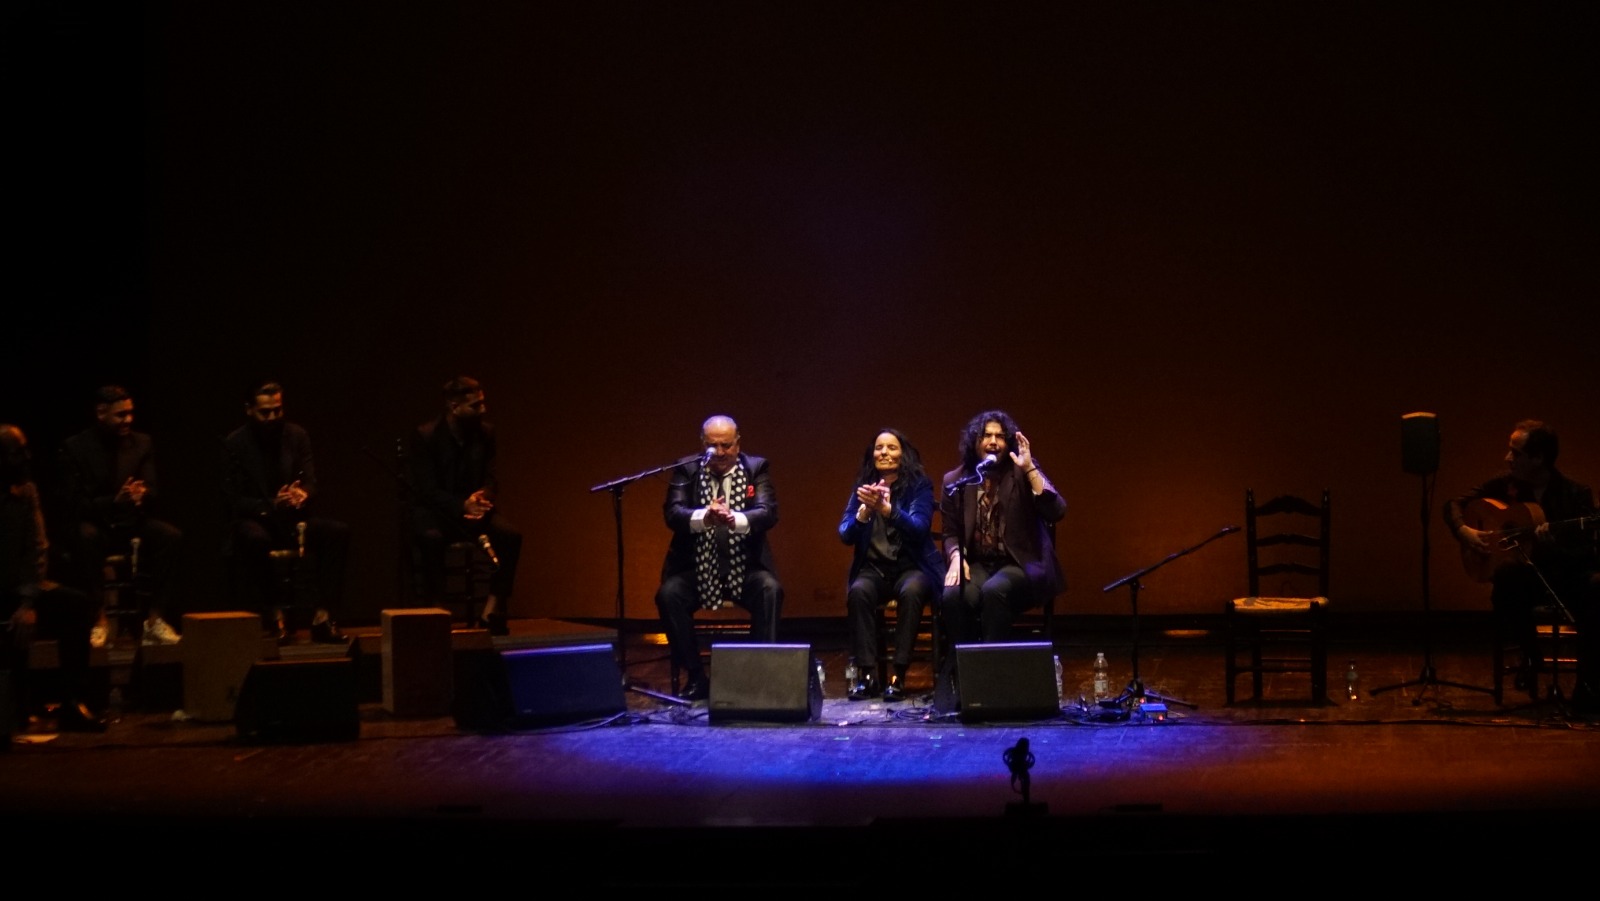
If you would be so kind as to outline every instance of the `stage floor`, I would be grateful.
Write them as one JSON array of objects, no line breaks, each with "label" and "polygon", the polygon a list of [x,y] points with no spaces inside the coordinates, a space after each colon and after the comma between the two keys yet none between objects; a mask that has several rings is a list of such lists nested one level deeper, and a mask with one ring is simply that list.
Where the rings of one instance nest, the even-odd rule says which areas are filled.
[{"label": "stage floor", "polygon": [[[1214,634],[1196,630],[1145,634],[1136,655],[1128,634],[1059,634],[1068,701],[1059,715],[1019,722],[970,722],[934,707],[932,672],[920,664],[912,673],[913,698],[895,705],[844,700],[842,633],[809,638],[827,674],[820,717],[799,723],[710,721],[705,706],[661,702],[668,676],[658,635],[631,635],[624,650],[628,681],[646,690],[624,692],[626,710],[611,716],[531,729],[465,730],[452,716],[399,717],[363,698],[357,740],[267,744],[243,741],[233,723],[200,723],[170,709],[125,711],[104,735],[51,734],[43,722],[16,736],[0,762],[0,807],[31,853],[57,851],[61,830],[111,830],[136,847],[144,834],[169,853],[234,845],[263,873],[273,857],[292,870],[304,841],[332,847],[328,861],[357,866],[363,855],[425,853],[440,866],[525,857],[539,868],[583,868],[582,880],[600,886],[782,884],[848,887],[961,880],[966,868],[944,870],[936,855],[953,846],[1030,870],[1041,854],[1066,867],[1131,856],[1171,863],[1259,858],[1257,865],[1301,855],[1345,857],[1338,871],[1351,874],[1376,860],[1448,843],[1458,863],[1558,829],[1565,854],[1566,824],[1600,811],[1600,729],[1506,685],[1505,705],[1493,701],[1487,640],[1471,633],[1427,639],[1345,635],[1333,647],[1329,703],[1313,705],[1303,675],[1269,678],[1266,701],[1224,705],[1222,647]],[[1079,708],[1095,651],[1106,651],[1119,692],[1137,671],[1149,696],[1169,701],[1162,718]],[[1023,737],[1034,756],[1026,805],[1003,755]],[[518,623],[514,647],[539,646],[551,623]],[[1343,698],[1342,671],[1354,658],[1364,686],[1359,700]],[[611,630],[561,626],[562,642],[582,642]],[[818,867],[810,849],[864,852]],[[1438,679],[1462,684],[1412,685],[1430,659]]]}]

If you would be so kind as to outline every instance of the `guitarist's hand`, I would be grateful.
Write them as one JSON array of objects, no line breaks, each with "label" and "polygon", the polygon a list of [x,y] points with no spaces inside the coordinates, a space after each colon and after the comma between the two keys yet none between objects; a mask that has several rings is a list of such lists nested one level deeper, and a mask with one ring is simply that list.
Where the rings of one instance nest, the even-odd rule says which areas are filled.
[{"label": "guitarist's hand", "polygon": [[1487,533],[1474,529],[1469,526],[1463,525],[1457,530],[1457,538],[1463,545],[1472,550],[1485,554],[1490,553],[1493,549],[1486,537]]},{"label": "guitarist's hand", "polygon": [[1549,522],[1541,522],[1534,528],[1533,533],[1536,540],[1543,542],[1549,542],[1554,541]]}]

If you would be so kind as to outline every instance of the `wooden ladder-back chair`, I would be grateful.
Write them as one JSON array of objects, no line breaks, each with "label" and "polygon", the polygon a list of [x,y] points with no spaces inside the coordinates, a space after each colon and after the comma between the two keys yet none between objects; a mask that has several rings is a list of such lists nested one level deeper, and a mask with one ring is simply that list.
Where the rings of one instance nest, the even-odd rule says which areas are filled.
[{"label": "wooden ladder-back chair", "polygon": [[1309,675],[1311,703],[1327,703],[1327,609],[1329,601],[1330,516],[1329,492],[1324,490],[1318,503],[1293,495],[1281,495],[1258,505],[1253,490],[1246,490],[1247,595],[1229,600],[1226,607],[1226,703],[1235,703],[1235,682],[1242,674],[1251,676],[1252,700],[1262,700],[1265,674],[1303,673]]}]

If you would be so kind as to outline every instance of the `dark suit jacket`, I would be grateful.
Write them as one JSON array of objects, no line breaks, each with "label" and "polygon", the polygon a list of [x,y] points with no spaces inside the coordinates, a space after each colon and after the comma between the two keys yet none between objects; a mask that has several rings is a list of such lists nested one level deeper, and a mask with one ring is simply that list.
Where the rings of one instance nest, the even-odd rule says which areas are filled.
[{"label": "dark suit jacket", "polygon": [[[664,518],[673,535],[663,566],[662,579],[694,570],[696,538],[690,527],[691,515],[701,507],[697,493],[698,480],[703,461],[698,459],[673,470],[664,505]],[[747,539],[746,570],[762,569],[775,573],[771,551],[765,533],[778,523],[778,508],[767,459],[740,453],[740,460],[748,475],[748,492],[746,506],[741,512],[748,518],[750,529]]]},{"label": "dark suit jacket", "polygon": [[[283,486],[298,479],[308,496],[306,503],[308,507],[317,497],[317,480],[309,435],[302,426],[285,421],[277,454],[264,455],[262,447],[256,440],[249,425],[241,426],[223,440],[224,501],[227,515],[232,519],[267,519],[276,512],[275,497]],[[294,515],[305,516],[304,508]]]},{"label": "dark suit jacket", "polygon": [[420,527],[442,528],[461,521],[465,500],[479,489],[487,489],[492,495],[499,493],[496,469],[496,438],[493,426],[485,421],[479,430],[467,431],[459,442],[451,432],[445,416],[436,420],[419,426],[412,435],[408,452],[414,521]]},{"label": "dark suit jacket", "polygon": [[[894,487],[900,489],[900,495],[892,497],[892,512],[886,523],[893,541],[898,539],[901,559],[914,564],[936,580],[942,580],[944,569],[942,559],[935,546],[931,530],[934,508],[931,481],[925,477],[902,488],[898,479]],[[854,580],[866,561],[873,534],[873,521],[862,523],[855,518],[860,504],[852,487],[839,527],[840,541],[854,546],[853,556],[846,584]]]},{"label": "dark suit jacket", "polygon": [[[1051,526],[1065,517],[1066,501],[1052,488],[1034,496],[1027,479],[1011,464],[1000,472],[997,488],[1003,510],[1003,533],[1006,546],[1027,574],[1034,591],[1034,602],[1041,603],[1065,590],[1065,580],[1055,552]],[[971,548],[981,485],[963,485],[954,496],[949,494],[948,486],[970,474],[964,467],[944,474],[941,484],[946,487],[941,504],[946,560],[959,549]]]},{"label": "dark suit jacket", "polygon": [[[148,515],[159,501],[152,439],[147,433],[133,432],[127,438],[108,443],[97,425],[64,440],[59,457],[64,493],[65,509],[73,522],[93,522],[103,527],[132,525],[138,521],[141,513]],[[147,490],[141,506],[136,506],[130,501],[116,502],[115,497],[129,477],[144,481]]]},{"label": "dark suit jacket", "polygon": [[[40,585],[47,583],[47,564],[48,544],[37,488],[31,481],[18,486],[16,492],[0,486],[0,616],[9,617],[25,594],[35,593]],[[0,649],[0,660],[5,658],[5,649]]]}]

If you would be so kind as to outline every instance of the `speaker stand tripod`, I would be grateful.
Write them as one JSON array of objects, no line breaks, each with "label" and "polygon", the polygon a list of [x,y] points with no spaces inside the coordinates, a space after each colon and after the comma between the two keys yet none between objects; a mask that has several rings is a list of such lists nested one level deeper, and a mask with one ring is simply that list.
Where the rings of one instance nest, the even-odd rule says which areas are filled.
[{"label": "speaker stand tripod", "polygon": [[616,612],[615,625],[617,636],[617,659],[624,689],[651,697],[664,702],[688,707],[690,702],[669,693],[660,692],[632,682],[627,674],[625,622],[624,555],[622,504],[623,491],[627,486],[644,478],[671,470],[700,458],[698,454],[595,486],[589,492],[609,491],[612,495],[615,526],[616,560]]},{"label": "speaker stand tripod", "polygon": [[1432,501],[1432,474],[1423,473],[1421,479],[1420,517],[1422,533],[1422,567],[1423,633],[1423,664],[1417,679],[1371,689],[1370,694],[1374,696],[1392,690],[1417,686],[1422,686],[1422,690],[1411,702],[1414,707],[1423,704],[1423,696],[1429,688],[1444,686],[1485,693],[1494,694],[1493,687],[1477,686],[1438,679],[1432,658],[1431,625],[1431,597],[1429,573],[1430,543],[1429,539]]},{"label": "speaker stand tripod", "polygon": [[1214,540],[1240,530],[1237,526],[1227,526],[1217,533],[1190,547],[1173,553],[1156,563],[1114,581],[1103,588],[1102,592],[1108,592],[1125,585],[1129,587],[1132,618],[1132,678],[1119,698],[1103,700],[1097,703],[1103,708],[1121,711],[1121,716],[1126,717],[1148,700],[1195,709],[1197,705],[1191,702],[1163,696],[1148,690],[1141,679],[1139,671],[1139,628],[1138,593],[1141,587],[1141,578],[1172,561],[1195,551]]}]

